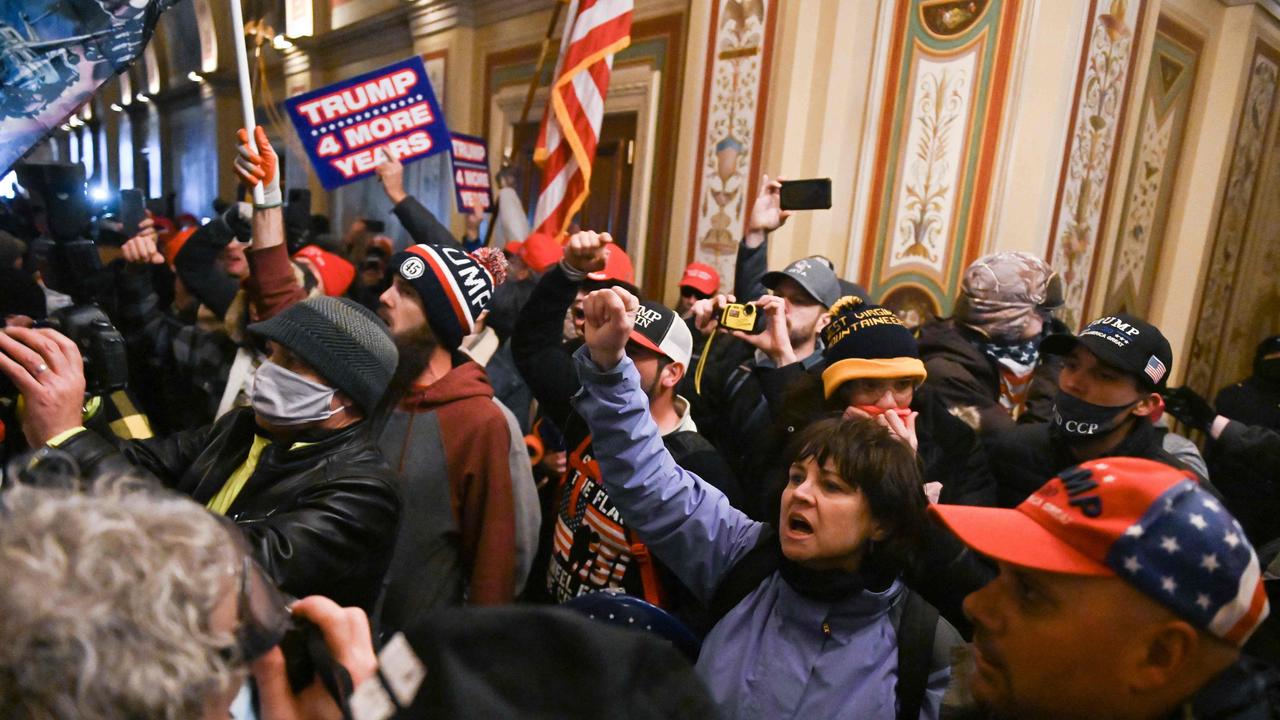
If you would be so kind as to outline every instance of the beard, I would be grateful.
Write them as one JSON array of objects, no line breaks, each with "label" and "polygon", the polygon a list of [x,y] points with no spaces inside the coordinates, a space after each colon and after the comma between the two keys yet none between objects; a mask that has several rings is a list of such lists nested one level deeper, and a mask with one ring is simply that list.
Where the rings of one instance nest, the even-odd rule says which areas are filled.
[{"label": "beard", "polygon": [[399,356],[396,369],[388,386],[387,397],[398,400],[409,390],[429,364],[431,355],[440,344],[425,322],[423,325],[396,336],[394,340]]}]

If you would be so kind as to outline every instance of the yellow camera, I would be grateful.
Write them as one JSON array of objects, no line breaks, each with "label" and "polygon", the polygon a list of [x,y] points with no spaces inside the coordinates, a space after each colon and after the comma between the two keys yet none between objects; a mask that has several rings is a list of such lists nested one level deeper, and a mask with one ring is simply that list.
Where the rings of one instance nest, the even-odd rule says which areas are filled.
[{"label": "yellow camera", "polygon": [[732,303],[725,306],[720,315],[719,323],[721,327],[731,330],[736,330],[749,334],[758,334],[764,331],[766,324],[766,317],[754,304]]}]

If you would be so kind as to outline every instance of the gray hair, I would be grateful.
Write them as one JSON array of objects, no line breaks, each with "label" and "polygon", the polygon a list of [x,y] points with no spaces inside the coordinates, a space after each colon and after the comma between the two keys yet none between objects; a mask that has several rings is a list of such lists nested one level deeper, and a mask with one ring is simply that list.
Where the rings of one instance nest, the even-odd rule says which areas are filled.
[{"label": "gray hair", "polygon": [[234,647],[233,632],[214,632],[208,624],[214,609],[234,587],[243,555],[216,517],[188,499],[155,490],[142,491],[139,482],[117,481],[102,482],[82,492],[17,485],[0,496],[0,684],[0,717],[18,720],[104,719],[171,719],[200,717],[208,700],[239,686],[246,674],[229,649]]}]

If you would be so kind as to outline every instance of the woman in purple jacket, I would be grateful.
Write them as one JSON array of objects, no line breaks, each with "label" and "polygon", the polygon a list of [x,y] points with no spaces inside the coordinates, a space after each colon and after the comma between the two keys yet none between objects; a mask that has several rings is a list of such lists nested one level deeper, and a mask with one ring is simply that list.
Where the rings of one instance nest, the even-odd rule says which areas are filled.
[{"label": "woman in purple jacket", "polygon": [[[592,293],[586,300],[586,345],[574,355],[582,385],[574,406],[590,426],[607,491],[626,521],[699,598],[710,604],[740,561],[758,547],[777,547],[775,568],[725,613],[706,638],[696,668],[727,718],[896,718],[904,711],[895,692],[899,677],[899,622],[907,593],[896,572],[900,556],[920,533],[926,502],[915,454],[876,423],[825,420],[806,429],[792,446],[777,533],[732,507],[718,490],[674,464],[649,414],[637,372],[623,350],[631,337],[638,300],[624,289],[612,288]],[[946,660],[931,663],[917,717],[935,719],[950,673]],[[931,657],[941,659],[960,638],[939,619]]]}]

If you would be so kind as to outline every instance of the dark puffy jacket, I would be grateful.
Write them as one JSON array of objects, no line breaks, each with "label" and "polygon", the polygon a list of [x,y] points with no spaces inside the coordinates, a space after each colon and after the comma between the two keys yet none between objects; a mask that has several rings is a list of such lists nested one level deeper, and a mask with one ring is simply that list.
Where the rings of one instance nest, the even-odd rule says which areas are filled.
[{"label": "dark puffy jacket", "polygon": [[[1052,434],[1048,422],[1034,425],[1020,425],[1009,430],[985,435],[984,439],[990,464],[997,483],[999,505],[1003,507],[1015,507],[1058,473],[1083,461],[1072,454],[1069,446]],[[1114,448],[1101,457],[1132,457],[1153,460],[1183,470],[1191,470],[1162,447],[1163,433],[1149,422],[1139,419],[1129,434]],[[1206,484],[1206,489],[1217,492]]]},{"label": "dark puffy jacket", "polygon": [[1219,414],[1247,425],[1258,425],[1280,431],[1280,384],[1255,375],[1223,388],[1218,393],[1214,402],[1214,407]]},{"label": "dark puffy jacket", "polygon": [[1280,538],[1280,432],[1265,427],[1251,426],[1232,420],[1209,446],[1209,458],[1211,475],[1223,494],[1226,506],[1239,521],[1256,547]]},{"label": "dark puffy jacket", "polygon": [[[922,327],[918,338],[920,354],[928,374],[925,384],[936,392],[949,410],[965,414],[970,407],[977,415],[979,432],[984,433],[1012,428],[1016,423],[1000,403],[1000,378],[998,365],[975,344],[982,336],[948,319],[931,322]],[[1049,422],[1056,392],[1056,377],[1061,364],[1055,356],[1042,356],[1032,378],[1024,411],[1017,423]],[[1055,319],[1053,333],[1066,332],[1066,327]]]},{"label": "dark puffy jacket", "polygon": [[[295,438],[295,447],[272,443],[261,452],[257,465],[226,514],[241,528],[266,571],[285,592],[299,597],[312,594],[326,595],[343,606],[359,606],[371,612],[391,555],[401,506],[394,474],[370,438],[363,422],[349,427]],[[122,442],[116,447],[92,431],[81,432],[58,446],[73,456],[88,476],[98,471],[138,473],[138,467],[150,472],[165,485],[206,505],[246,458],[258,429],[251,409],[230,411],[212,425],[159,439]]]}]

